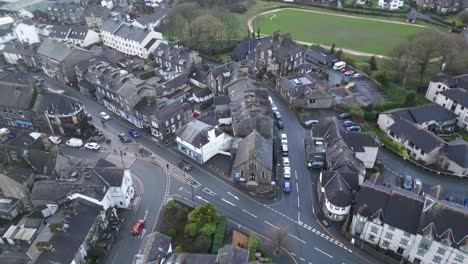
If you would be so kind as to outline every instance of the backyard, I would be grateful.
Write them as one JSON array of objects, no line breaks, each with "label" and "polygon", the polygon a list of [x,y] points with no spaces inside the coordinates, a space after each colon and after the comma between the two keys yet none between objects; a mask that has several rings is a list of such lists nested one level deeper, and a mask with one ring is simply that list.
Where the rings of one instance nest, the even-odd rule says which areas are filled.
[{"label": "backyard", "polygon": [[301,10],[284,9],[261,15],[255,18],[253,22],[253,26],[256,31],[259,27],[261,34],[269,34],[277,30],[285,32],[290,32],[293,38],[297,40],[325,45],[330,45],[334,42],[340,48],[345,48],[370,53],[385,55],[402,40],[415,33],[424,29],[424,27],[412,25],[400,24],[382,21],[370,20],[372,18],[354,16],[350,17],[339,16],[334,13],[313,13]]}]

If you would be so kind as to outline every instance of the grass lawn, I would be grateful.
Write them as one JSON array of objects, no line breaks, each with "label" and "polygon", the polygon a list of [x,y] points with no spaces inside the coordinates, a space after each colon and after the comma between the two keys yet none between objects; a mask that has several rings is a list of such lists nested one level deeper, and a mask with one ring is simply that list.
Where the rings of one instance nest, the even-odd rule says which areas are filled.
[{"label": "grass lawn", "polygon": [[326,45],[331,45],[334,41],[338,47],[385,55],[403,39],[419,31],[423,30],[423,28],[407,25],[402,25],[376,21],[372,21],[324,14],[318,14],[306,12],[298,10],[280,10],[276,12],[257,17],[254,21],[254,28],[259,27],[262,34],[269,34],[277,30],[291,33],[294,39],[309,42]]},{"label": "grass lawn", "polygon": [[454,22],[458,25],[462,25],[463,23],[460,18],[456,15],[451,15],[453,16],[448,16],[445,20],[449,22]]}]

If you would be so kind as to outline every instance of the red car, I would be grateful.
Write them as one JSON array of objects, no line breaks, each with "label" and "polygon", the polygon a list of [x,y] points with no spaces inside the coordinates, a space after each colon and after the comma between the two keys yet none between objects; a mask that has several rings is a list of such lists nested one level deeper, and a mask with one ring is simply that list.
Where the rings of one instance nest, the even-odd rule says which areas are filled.
[{"label": "red car", "polygon": [[145,220],[143,219],[139,219],[134,225],[131,231],[131,234],[135,236],[135,235],[139,235],[141,232],[145,224]]},{"label": "red car", "polygon": [[350,70],[346,68],[342,68],[344,69],[338,70],[342,73],[343,73],[347,71],[348,71]]}]

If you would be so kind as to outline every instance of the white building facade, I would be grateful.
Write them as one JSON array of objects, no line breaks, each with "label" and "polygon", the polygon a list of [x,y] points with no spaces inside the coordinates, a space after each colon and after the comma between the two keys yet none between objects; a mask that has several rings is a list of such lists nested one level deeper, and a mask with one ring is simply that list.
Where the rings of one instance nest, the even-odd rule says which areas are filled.
[{"label": "white building facade", "polygon": [[14,33],[16,34],[18,41],[22,42],[23,43],[27,43],[31,44],[40,43],[39,33],[37,28],[36,28],[34,24],[24,23],[20,22],[14,26]]}]

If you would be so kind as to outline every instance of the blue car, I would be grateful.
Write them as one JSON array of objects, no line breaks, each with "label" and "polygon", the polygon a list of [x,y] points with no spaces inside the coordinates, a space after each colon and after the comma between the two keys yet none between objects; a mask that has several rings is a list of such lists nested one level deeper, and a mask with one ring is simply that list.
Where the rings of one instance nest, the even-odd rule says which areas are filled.
[{"label": "blue car", "polygon": [[136,130],[135,129],[131,129],[127,132],[133,137],[136,138],[140,137],[140,133]]},{"label": "blue car", "polygon": [[464,206],[467,207],[468,207],[468,195],[466,198],[465,196],[464,202]]},{"label": "blue car", "polygon": [[291,190],[291,186],[289,181],[284,181],[283,187],[283,191],[286,193],[289,193]]},{"label": "blue car", "polygon": [[356,126],[356,125],[353,121],[347,120],[343,122],[344,127],[347,127]]}]

